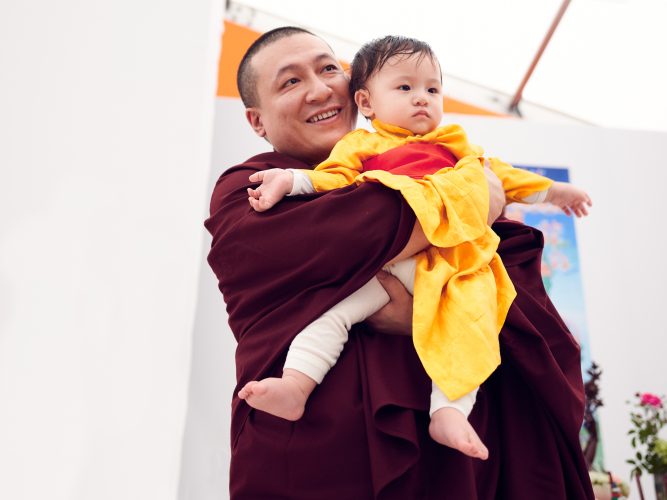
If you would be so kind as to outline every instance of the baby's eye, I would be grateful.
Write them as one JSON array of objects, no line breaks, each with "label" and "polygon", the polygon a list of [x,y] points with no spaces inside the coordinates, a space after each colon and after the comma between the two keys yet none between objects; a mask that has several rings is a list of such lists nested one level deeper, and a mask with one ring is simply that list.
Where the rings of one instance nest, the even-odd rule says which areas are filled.
[{"label": "baby's eye", "polygon": [[433,87],[428,89],[428,92],[432,94],[437,94],[439,93],[439,89],[437,88],[433,88]]},{"label": "baby's eye", "polygon": [[404,91],[408,91],[410,90],[410,86],[406,84],[405,84],[398,86],[398,89]]}]

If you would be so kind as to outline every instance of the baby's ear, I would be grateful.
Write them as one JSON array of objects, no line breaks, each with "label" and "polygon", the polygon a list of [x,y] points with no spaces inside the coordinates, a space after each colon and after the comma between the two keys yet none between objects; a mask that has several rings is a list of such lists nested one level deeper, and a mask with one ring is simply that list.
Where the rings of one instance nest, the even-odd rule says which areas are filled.
[{"label": "baby's ear", "polygon": [[355,102],[361,114],[367,118],[374,118],[374,112],[373,107],[370,100],[370,94],[368,90],[363,88],[356,91],[354,97]]}]

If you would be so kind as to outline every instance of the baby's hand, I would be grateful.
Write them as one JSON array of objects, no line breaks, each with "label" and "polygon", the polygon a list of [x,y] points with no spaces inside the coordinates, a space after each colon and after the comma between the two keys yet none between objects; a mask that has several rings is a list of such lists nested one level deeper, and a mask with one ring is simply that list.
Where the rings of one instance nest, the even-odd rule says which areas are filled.
[{"label": "baby's hand", "polygon": [[293,187],[293,173],[288,170],[275,168],[254,173],[248,178],[252,182],[261,182],[261,185],[254,189],[248,187],[249,202],[253,209],[259,212],[264,211],[269,209],[279,202],[285,196],[291,192]]},{"label": "baby's hand", "polygon": [[562,182],[555,182],[549,189],[545,201],[561,208],[566,215],[574,215],[580,217],[588,215],[587,207],[592,206],[592,201],[586,192],[579,188],[571,184]]}]

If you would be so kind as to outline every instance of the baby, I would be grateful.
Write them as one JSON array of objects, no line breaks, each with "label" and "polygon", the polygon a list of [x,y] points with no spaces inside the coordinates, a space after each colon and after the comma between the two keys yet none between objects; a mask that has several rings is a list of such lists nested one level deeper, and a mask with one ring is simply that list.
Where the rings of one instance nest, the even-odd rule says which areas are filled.
[{"label": "baby", "polygon": [[[477,388],[500,364],[498,335],[516,292],[496,251],[499,239],[486,223],[489,198],[482,166],[488,165],[501,180],[508,200],[529,203],[551,202],[567,214],[586,215],[591,200],[583,190],[519,169],[493,158],[484,160],[482,149],[470,144],[459,125],[439,126],[443,113],[442,78],[439,64],[429,45],[414,39],[390,36],[366,44],[354,57],[351,70],[351,92],[361,113],[372,121],[375,133],[360,129],[347,134],[334,148],[330,157],[313,170],[271,169],[253,174],[249,180],[263,183],[257,188],[248,190],[250,205],[257,211],[268,210],[285,196],[325,191],[361,182],[379,182],[400,192],[413,209],[432,247],[409,259],[386,267],[414,295],[413,338],[417,353],[433,383],[429,432],[434,440],[473,457],[487,459],[488,451],[466,419],[474,404]],[[288,353],[282,377],[249,382],[239,392],[239,396],[255,408],[289,420],[298,420],[303,414],[308,397],[337,360],[352,324],[365,320],[390,300],[376,278],[321,316],[296,336]]]}]

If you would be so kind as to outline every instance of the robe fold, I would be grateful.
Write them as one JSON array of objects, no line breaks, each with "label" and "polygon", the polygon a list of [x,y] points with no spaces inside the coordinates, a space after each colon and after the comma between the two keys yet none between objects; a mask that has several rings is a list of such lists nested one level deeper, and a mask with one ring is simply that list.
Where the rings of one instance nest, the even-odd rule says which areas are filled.
[{"label": "robe fold", "polygon": [[308,168],[301,162],[277,153],[264,153],[226,171],[215,186],[211,202],[211,217],[204,223],[213,237],[209,260],[224,297],[231,327],[238,342],[236,357],[237,387],[232,399],[230,494],[232,500],[290,499],[295,500],[383,499],[390,500],[444,499],[573,500],[594,498],[577,436],[584,412],[579,348],[548,299],[540,280],[541,232],[516,222],[501,221],[492,226],[501,239],[498,251],[518,293],[500,335],[502,363],[481,387],[470,420],[489,449],[490,460],[478,462],[432,441],[428,435],[428,411],[431,383],[420,363],[410,337],[377,334],[364,324],[354,325],[339,360],[309,398],[303,418],[294,423],[252,409],[235,394],[247,381],[280,375],[287,350],[294,336],[313,320],[361,286],[405,246],[416,217],[397,192],[372,183],[316,194],[285,199],[268,212],[254,213],[247,201],[248,175],[269,168]]}]

